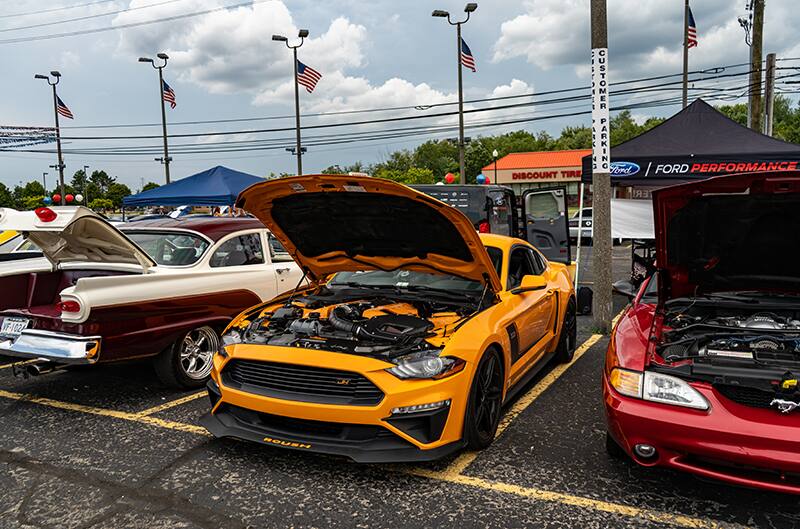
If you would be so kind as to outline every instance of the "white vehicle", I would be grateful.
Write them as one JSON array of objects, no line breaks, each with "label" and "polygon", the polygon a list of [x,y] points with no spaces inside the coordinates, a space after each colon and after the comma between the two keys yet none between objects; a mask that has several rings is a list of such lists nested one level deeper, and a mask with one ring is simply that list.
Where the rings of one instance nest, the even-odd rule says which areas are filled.
[{"label": "white vehicle", "polygon": [[579,220],[580,210],[576,211],[569,220],[569,235],[571,239],[576,239],[578,236],[578,224],[580,220],[582,222],[581,237],[584,238],[592,238],[592,207],[584,207],[583,212],[582,219]]},{"label": "white vehicle", "polygon": [[[0,354],[44,360],[47,369],[66,364],[107,362],[152,356],[160,380],[181,387],[202,387],[210,371],[212,357],[219,347],[218,332],[243,310],[295,287],[303,276],[299,268],[258,220],[247,218],[158,219],[125,225],[121,231],[84,207],[53,207],[24,212],[0,208],[0,230],[15,230],[27,234],[19,250],[40,251],[39,257],[0,262],[0,286],[4,294],[0,299]],[[28,366],[34,374],[42,367]]]}]

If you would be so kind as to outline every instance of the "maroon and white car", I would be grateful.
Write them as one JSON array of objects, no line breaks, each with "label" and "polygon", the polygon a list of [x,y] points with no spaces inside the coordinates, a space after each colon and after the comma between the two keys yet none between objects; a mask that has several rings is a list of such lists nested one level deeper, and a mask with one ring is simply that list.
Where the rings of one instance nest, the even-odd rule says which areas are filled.
[{"label": "maroon and white car", "polygon": [[164,383],[184,387],[202,387],[211,367],[211,359],[219,345],[218,333],[242,310],[296,287],[303,273],[257,219],[200,217],[185,219],[162,219],[130,223],[119,229],[84,207],[52,207],[23,212],[0,208],[0,230],[16,230],[26,236],[27,250],[40,250],[43,257],[0,261],[0,355],[42,360],[26,367],[33,373],[70,364],[90,364],[153,357],[157,374]]}]

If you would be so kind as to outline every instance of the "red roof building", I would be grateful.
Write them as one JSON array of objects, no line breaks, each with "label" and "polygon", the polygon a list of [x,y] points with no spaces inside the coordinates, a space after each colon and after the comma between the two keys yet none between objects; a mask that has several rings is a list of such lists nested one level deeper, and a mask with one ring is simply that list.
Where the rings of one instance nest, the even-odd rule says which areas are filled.
[{"label": "red roof building", "polygon": [[591,154],[591,149],[578,149],[576,150],[549,151],[513,153],[498,159],[496,163],[496,170],[493,162],[482,169],[482,173],[491,182],[512,187],[517,194],[527,189],[567,184],[569,195],[577,194],[577,189],[581,179],[582,157]]}]

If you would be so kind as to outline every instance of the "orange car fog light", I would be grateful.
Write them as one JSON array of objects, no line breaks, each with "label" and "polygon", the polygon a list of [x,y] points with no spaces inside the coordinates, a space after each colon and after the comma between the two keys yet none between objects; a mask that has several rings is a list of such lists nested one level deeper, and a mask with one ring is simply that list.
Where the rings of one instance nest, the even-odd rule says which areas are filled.
[{"label": "orange car fog light", "polygon": [[434,410],[442,408],[449,407],[451,403],[450,398],[445,400],[430,403],[407,406],[393,408],[392,413],[393,415],[414,413]]}]

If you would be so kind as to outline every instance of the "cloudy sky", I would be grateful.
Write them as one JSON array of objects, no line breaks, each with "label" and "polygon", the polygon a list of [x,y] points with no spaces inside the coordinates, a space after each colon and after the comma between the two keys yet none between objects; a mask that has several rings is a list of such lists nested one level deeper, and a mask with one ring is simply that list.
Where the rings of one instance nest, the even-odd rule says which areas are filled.
[{"label": "cloudy sky", "polygon": [[[53,119],[49,88],[32,75],[58,69],[63,75],[58,93],[75,115],[74,121],[62,120],[67,175],[86,165],[105,169],[135,189],[144,181],[163,181],[163,168],[153,159],[160,142],[157,74],[149,65],[137,63],[137,57],[164,51],[171,57],[164,75],[177,94],[178,108],[167,111],[171,134],[188,134],[170,140],[174,148],[173,179],[219,164],[260,175],[294,171],[294,159],[283,149],[293,143],[293,100],[291,52],[270,38],[273,33],[296,35],[299,28],[309,28],[310,37],[299,51],[300,59],[324,75],[313,94],[300,91],[304,125],[321,125],[450,112],[455,99],[455,30],[429,13],[435,8],[461,14],[462,0],[254,0],[0,0],[0,59],[3,75],[0,102],[0,126],[50,126]],[[585,98],[547,105],[501,108],[510,104],[564,97],[549,91],[588,86],[589,30],[589,0],[484,0],[463,31],[476,59],[478,72],[464,71],[466,99],[531,96],[471,103],[467,124],[480,125],[467,135],[489,134],[516,128],[557,133],[565,126],[589,123]],[[624,81],[680,73],[683,1],[679,0],[608,0],[611,81]],[[426,139],[455,137],[453,116],[305,130],[310,142],[304,172],[316,172],[331,164],[380,161],[395,149],[412,146]],[[691,51],[691,70],[746,63],[749,53],[736,17],[743,14],[744,0],[696,0],[692,3],[701,45]],[[764,48],[785,58],[800,57],[796,0],[772,0],[767,4]],[[52,153],[0,152],[0,180],[10,186],[39,177],[56,160]],[[670,86],[617,98],[616,103],[646,105],[633,111],[636,117],[672,114],[677,106],[645,107],[651,103],[668,103],[680,93]],[[696,83],[696,93],[716,89],[712,97],[741,95],[747,78],[733,75]],[[632,83],[627,88],[678,81],[676,76],[659,81]],[[740,73],[742,68],[730,67],[723,72],[696,75],[708,77]],[[207,151],[223,148],[230,152],[177,153],[182,150]],[[534,119],[509,127],[503,120]],[[378,112],[347,113],[348,111],[399,108]],[[152,25],[147,22],[172,16],[176,19]],[[779,66],[800,66],[800,61],[782,61]],[[56,39],[52,35],[92,31]],[[211,123],[186,123],[216,120],[248,120]]]}]

